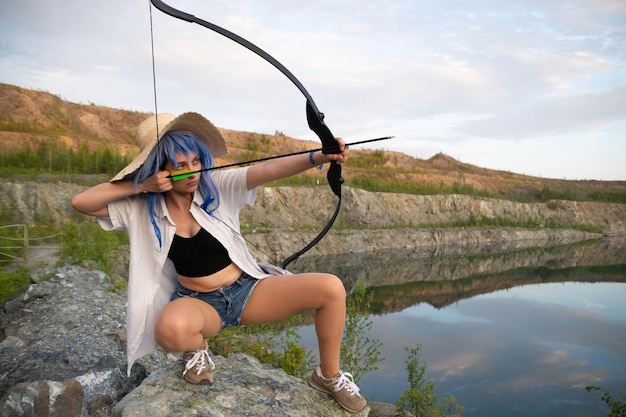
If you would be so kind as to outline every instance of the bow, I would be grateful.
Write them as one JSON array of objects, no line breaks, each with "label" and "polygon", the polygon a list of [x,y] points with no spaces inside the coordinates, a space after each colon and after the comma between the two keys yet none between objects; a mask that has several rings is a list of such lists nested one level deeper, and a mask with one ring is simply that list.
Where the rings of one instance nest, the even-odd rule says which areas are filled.
[{"label": "bow", "polygon": [[[336,139],[324,121],[324,115],[318,108],[310,94],[298,79],[282,64],[273,57],[257,46],[242,37],[214,24],[182,11],[176,9],[159,0],[151,0],[152,4],[158,9],[168,15],[191,23],[195,23],[220,34],[234,41],[260,56],[280,71],[299,89],[306,99],[306,116],[309,128],[318,136],[322,144],[322,152],[326,154],[339,153]],[[322,239],[330,229],[338,215],[341,205],[341,186],[343,182],[342,167],[337,162],[331,161],[327,174],[327,179],[331,189],[338,198],[336,209],[329,222],[319,234],[307,245],[284,260],[282,264],[283,268],[310,249]]]}]

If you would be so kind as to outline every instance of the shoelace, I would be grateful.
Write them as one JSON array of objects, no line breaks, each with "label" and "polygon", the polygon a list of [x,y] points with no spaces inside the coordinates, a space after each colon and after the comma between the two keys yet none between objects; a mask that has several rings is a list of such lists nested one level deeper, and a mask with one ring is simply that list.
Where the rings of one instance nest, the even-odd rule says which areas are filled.
[{"label": "shoelace", "polygon": [[359,395],[360,390],[356,384],[354,383],[352,374],[348,372],[341,372],[338,378],[334,388],[335,391],[340,391],[345,387],[348,392],[352,395]]},{"label": "shoelace", "polygon": [[215,369],[215,365],[206,349],[201,349],[196,352],[192,358],[187,361],[183,375],[184,376],[188,370],[192,369],[194,366],[197,367],[197,376],[207,367],[207,362],[211,371]]}]

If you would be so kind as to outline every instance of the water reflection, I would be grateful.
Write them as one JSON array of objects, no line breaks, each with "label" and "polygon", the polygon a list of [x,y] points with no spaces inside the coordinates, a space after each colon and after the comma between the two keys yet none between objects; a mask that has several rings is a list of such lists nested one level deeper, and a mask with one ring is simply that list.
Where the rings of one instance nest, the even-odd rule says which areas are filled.
[{"label": "water reflection", "polygon": [[[625,391],[626,383],[626,265],[624,239],[610,239],[551,248],[502,253],[474,253],[456,256],[450,252],[429,257],[418,254],[376,254],[359,256],[360,264],[349,258],[336,266],[349,288],[362,279],[374,293],[376,313],[371,336],[383,341],[382,355],[386,358],[377,371],[364,377],[361,385],[369,399],[394,403],[407,387],[404,346],[422,345],[421,358],[441,395],[453,394],[466,409],[465,416],[573,416],[608,415],[608,409],[597,396],[583,391],[585,385],[596,385],[615,394]],[[311,325],[301,329],[304,343],[315,351],[315,340]]]},{"label": "water reflection", "polygon": [[357,282],[363,282],[367,288],[375,288],[378,294],[387,293],[380,298],[390,305],[379,306],[381,313],[401,310],[423,300],[439,307],[453,303],[463,298],[530,283],[572,281],[597,279],[606,281],[617,280],[624,275],[624,266],[626,262],[626,237],[608,238],[551,247],[532,248],[503,252],[501,245],[477,246],[449,246],[406,251],[383,251],[375,253],[357,253],[346,255],[301,258],[289,268],[295,272],[314,271],[327,271],[340,275],[349,293],[355,288]]}]

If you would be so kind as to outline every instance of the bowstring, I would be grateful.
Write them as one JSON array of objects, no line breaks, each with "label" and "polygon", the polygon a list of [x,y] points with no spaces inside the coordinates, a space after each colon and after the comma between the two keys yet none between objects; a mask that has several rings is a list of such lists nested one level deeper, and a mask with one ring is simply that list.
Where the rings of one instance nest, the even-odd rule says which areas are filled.
[{"label": "bowstring", "polygon": [[[153,23],[152,10],[152,3],[148,0],[149,10],[150,31],[151,51],[152,76],[153,86],[153,94],[154,104],[156,136],[157,140],[157,151],[161,151],[158,148],[160,144],[158,138],[159,133],[158,124],[158,106],[157,93],[156,70],[155,58],[154,37]],[[157,153],[160,155],[160,152]]]},{"label": "bowstring", "polygon": [[213,214],[212,216],[228,228],[231,232],[240,237],[247,243],[246,245],[250,250],[250,248],[254,249],[257,253],[264,255],[268,260],[268,261],[277,266],[281,266],[277,259],[270,255],[243,235],[243,234],[236,230],[227,223],[220,218]]},{"label": "bowstring", "polygon": [[[157,93],[156,70],[155,58],[154,37],[152,7],[152,3],[148,0],[149,10],[150,31],[151,49],[152,78],[153,84],[153,92],[156,128],[157,145],[157,151],[159,151],[160,140],[158,140],[159,131],[158,126],[158,106]],[[258,252],[265,256],[268,260],[276,265],[279,265],[275,258],[267,253],[262,249],[254,244],[248,239],[221,219],[216,216],[213,216],[235,234],[241,237],[246,242],[249,248],[253,248]],[[188,199],[193,203],[194,200]],[[160,152],[158,152],[159,156]]]}]

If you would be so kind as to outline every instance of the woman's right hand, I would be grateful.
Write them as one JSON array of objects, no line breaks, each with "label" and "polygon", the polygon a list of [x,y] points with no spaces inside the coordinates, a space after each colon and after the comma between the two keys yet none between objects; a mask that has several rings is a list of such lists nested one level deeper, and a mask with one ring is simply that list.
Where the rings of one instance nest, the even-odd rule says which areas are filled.
[{"label": "woman's right hand", "polygon": [[74,209],[86,215],[108,217],[108,204],[115,201],[143,192],[155,192],[160,193],[170,191],[173,187],[172,179],[167,177],[171,174],[169,171],[163,170],[141,182],[135,187],[134,180],[102,183],[88,189],[76,195],[72,199],[72,205]]},{"label": "woman's right hand", "polygon": [[173,188],[173,180],[169,177],[171,173],[167,170],[163,170],[158,172],[154,176],[149,177],[142,182],[137,185],[137,190],[140,192],[150,192],[163,193],[169,191]]}]

